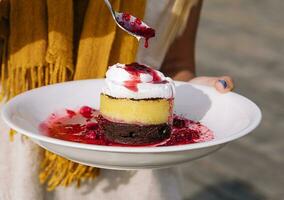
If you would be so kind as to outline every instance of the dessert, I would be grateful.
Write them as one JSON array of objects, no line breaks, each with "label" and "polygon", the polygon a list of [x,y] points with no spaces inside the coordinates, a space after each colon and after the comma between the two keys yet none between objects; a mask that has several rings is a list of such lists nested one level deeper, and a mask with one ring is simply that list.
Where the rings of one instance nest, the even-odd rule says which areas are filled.
[{"label": "dessert", "polygon": [[169,78],[164,76],[162,73],[147,66],[136,63],[128,64],[127,65],[118,63],[110,67],[109,68],[106,74],[106,86],[103,90],[100,96],[100,108],[101,116],[97,119],[104,132],[107,139],[114,142],[119,143],[134,145],[152,144],[161,142],[170,137],[172,120],[172,108],[174,96],[174,86],[173,81]]},{"label": "dessert", "polygon": [[128,65],[122,64],[117,64],[110,67],[106,75],[106,85],[103,89],[100,95],[101,101],[100,106],[100,110],[84,105],[78,110],[73,110],[66,107],[65,112],[53,113],[43,122],[39,126],[40,131],[49,136],[60,139],[70,141],[89,144],[112,146],[166,146],[181,145],[209,141],[214,138],[213,132],[199,122],[196,122],[179,115],[173,115],[172,107],[174,98],[175,91],[173,81],[165,76],[161,73],[146,66],[137,63],[133,63]]}]

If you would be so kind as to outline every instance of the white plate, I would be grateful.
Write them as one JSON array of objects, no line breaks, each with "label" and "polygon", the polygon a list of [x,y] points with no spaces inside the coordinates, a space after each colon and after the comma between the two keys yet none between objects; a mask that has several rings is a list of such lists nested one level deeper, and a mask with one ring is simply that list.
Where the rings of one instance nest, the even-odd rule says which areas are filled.
[{"label": "white plate", "polygon": [[215,132],[215,139],[208,142],[184,145],[163,147],[122,147],[104,146],[76,143],[57,139],[42,135],[38,128],[40,123],[44,121],[51,113],[61,110],[64,108],[76,109],[83,105],[87,105],[95,108],[99,108],[99,97],[100,91],[104,84],[102,79],[93,80],[75,81],[52,85],[28,91],[17,96],[8,102],[4,107],[2,111],[2,117],[9,126],[18,132],[29,137],[35,142],[46,149],[74,161],[88,165],[112,169],[135,169],[158,168],[167,167],[181,163],[187,162],[207,155],[221,148],[226,143],[241,137],[247,134],[257,127],[261,120],[261,111],[253,102],[244,97],[232,92],[225,94],[219,94],[213,88],[181,82],[176,82],[177,90],[174,109],[177,114],[182,114],[191,119],[200,121]]}]

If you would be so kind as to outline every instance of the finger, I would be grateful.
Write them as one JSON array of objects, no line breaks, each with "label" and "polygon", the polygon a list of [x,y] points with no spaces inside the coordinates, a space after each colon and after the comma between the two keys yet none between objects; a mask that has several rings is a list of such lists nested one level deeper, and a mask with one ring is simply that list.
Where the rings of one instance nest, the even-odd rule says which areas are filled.
[{"label": "finger", "polygon": [[197,77],[191,80],[190,83],[198,84],[203,85],[214,87],[216,88],[216,90],[222,93],[226,93],[232,90],[234,86],[234,84],[232,78],[228,76],[214,77],[209,77],[204,76],[200,77]]},{"label": "finger", "polygon": [[226,93],[232,90],[233,90],[234,86],[234,84],[232,78],[228,76],[224,76],[216,78],[218,79],[215,83],[215,85],[214,85],[218,92],[219,91],[221,93]]},{"label": "finger", "polygon": [[191,83],[203,85],[214,87],[217,80],[220,80],[216,77],[211,77],[203,76],[199,76],[201,77],[197,77],[189,81]]}]

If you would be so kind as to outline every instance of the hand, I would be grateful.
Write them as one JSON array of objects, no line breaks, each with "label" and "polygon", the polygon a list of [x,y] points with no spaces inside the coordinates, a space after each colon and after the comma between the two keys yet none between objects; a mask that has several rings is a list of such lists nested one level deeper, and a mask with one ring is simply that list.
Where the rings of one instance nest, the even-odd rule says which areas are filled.
[{"label": "hand", "polygon": [[234,84],[232,78],[228,76],[215,77],[211,77],[201,76],[202,77],[197,77],[190,80],[189,82],[191,83],[203,85],[214,87],[215,87],[215,89],[221,93],[226,93],[234,89]]}]

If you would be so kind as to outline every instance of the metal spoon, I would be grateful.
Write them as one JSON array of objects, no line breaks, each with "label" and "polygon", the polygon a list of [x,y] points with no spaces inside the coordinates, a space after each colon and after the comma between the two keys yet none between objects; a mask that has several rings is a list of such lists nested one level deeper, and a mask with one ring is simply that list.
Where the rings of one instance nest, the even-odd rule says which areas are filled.
[{"label": "metal spoon", "polygon": [[105,3],[109,9],[113,18],[116,23],[121,29],[125,31],[129,34],[135,37],[139,40],[143,37],[144,39],[145,37],[145,48],[148,44],[147,41],[149,40],[148,39],[155,36],[155,30],[139,19],[134,16],[124,13],[117,12],[113,10],[112,6],[109,1],[110,0],[104,0]]}]

